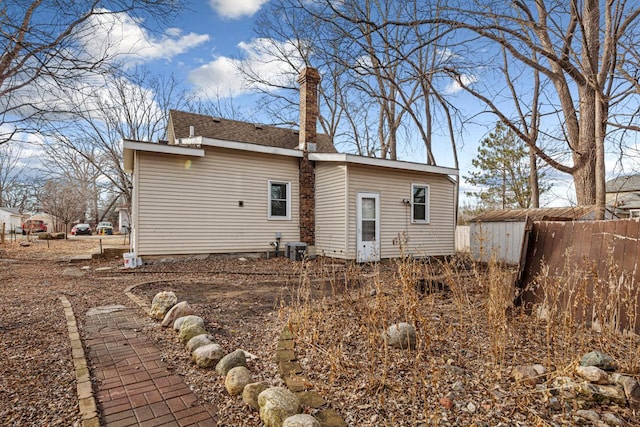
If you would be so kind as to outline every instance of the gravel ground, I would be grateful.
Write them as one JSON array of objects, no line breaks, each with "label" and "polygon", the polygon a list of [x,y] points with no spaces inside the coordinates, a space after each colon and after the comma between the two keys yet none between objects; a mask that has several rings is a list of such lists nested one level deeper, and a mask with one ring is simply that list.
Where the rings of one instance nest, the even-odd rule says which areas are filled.
[{"label": "gravel ground", "polygon": [[[26,248],[15,242],[0,246],[0,351],[3,361],[0,365],[0,425],[19,426],[70,426],[79,423],[75,378],[65,320],[59,296],[66,295],[72,305],[82,335],[86,312],[93,307],[113,304],[134,305],[123,293],[131,285],[140,285],[133,291],[150,303],[155,293],[164,290],[173,290],[180,300],[186,300],[205,321],[207,328],[227,352],[241,348],[257,356],[249,365],[256,381],[263,381],[273,385],[283,385],[277,375],[274,357],[277,339],[284,324],[283,307],[289,303],[299,276],[299,266],[283,259],[240,261],[234,258],[201,261],[189,260],[157,263],[134,269],[122,269],[122,259],[98,260],[69,263],[73,255],[94,253],[99,247],[98,240],[81,238],[67,241],[34,241]],[[228,398],[223,381],[211,371],[196,369],[173,330],[161,328],[158,322],[151,322],[145,332],[157,345],[170,369],[183,376],[202,400],[212,402],[219,410],[225,426],[262,426],[257,413],[249,410],[239,398]],[[102,238],[104,246],[122,244],[120,236]],[[106,271],[95,271],[102,267],[111,267]]]},{"label": "gravel ground", "polygon": [[[589,332],[556,334],[550,348],[549,332],[541,322],[515,313],[508,317],[504,333],[496,337],[485,314],[485,289],[474,279],[464,285],[466,290],[417,295],[403,285],[404,277],[393,264],[375,272],[367,267],[350,267],[318,261],[305,264],[279,259],[241,261],[237,259],[192,260],[158,263],[131,270],[121,269],[123,259],[117,259],[68,264],[69,255],[95,252],[97,240],[81,239],[67,241],[35,242],[24,248],[15,243],[0,245],[0,425],[71,426],[79,422],[74,373],[60,295],[67,295],[79,322],[81,335],[86,312],[92,307],[110,304],[133,305],[123,292],[129,285],[138,284],[133,292],[149,301],[160,290],[174,290],[180,300],[187,300],[226,351],[242,348],[258,357],[249,364],[255,379],[282,386],[273,359],[278,334],[287,323],[299,334],[296,349],[306,373],[318,390],[351,426],[407,426],[446,425],[465,426],[612,425],[587,422],[575,417],[578,409],[594,409],[599,415],[612,414],[625,425],[640,425],[640,417],[632,409],[602,402],[571,402],[559,412],[549,409],[550,391],[543,387],[534,388],[514,383],[509,376],[512,365],[542,362],[552,373],[548,379],[571,371],[582,351],[597,349],[607,351],[623,363],[624,372],[638,376],[638,337],[618,341]],[[170,368],[185,378],[201,399],[217,405],[224,426],[262,426],[258,416],[244,405],[240,398],[227,397],[222,380],[211,371],[195,368],[175,333],[152,322],[145,332],[157,344]],[[385,326],[405,318],[415,319],[418,331],[417,351],[390,350],[381,343],[380,333]],[[451,405],[443,404],[443,397],[451,398]],[[113,267],[107,271],[95,271],[99,267]]]}]

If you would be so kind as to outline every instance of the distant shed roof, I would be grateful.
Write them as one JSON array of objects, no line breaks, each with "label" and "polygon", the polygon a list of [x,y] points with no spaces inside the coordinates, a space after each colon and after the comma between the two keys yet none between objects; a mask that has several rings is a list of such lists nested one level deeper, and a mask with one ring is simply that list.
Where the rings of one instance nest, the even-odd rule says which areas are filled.
[{"label": "distant shed roof", "polygon": [[623,192],[640,191],[640,175],[636,174],[637,175],[632,175],[622,176],[615,178],[606,182],[606,192],[609,193]]},{"label": "distant shed roof", "polygon": [[[297,149],[299,141],[299,134],[297,130],[264,125],[259,125],[247,122],[218,118],[210,116],[176,110],[170,110],[170,121],[169,144],[174,143],[177,138],[186,138],[190,136],[190,126],[194,127],[195,136],[230,141],[240,142],[289,149]],[[317,133],[317,152],[324,153],[337,153],[330,137],[325,134]]]},{"label": "distant shed roof", "polygon": [[[528,218],[534,221],[554,220],[559,221],[588,220],[595,218],[595,206],[588,206],[559,207],[547,208],[509,209],[492,211],[484,213],[472,219],[471,222],[507,222],[512,221],[514,222],[523,221]],[[604,215],[610,219],[616,216],[609,211]]]},{"label": "distant shed roof", "polygon": [[1,206],[0,205],[0,210],[7,212],[11,214],[17,215],[21,215],[19,210],[20,209]]}]

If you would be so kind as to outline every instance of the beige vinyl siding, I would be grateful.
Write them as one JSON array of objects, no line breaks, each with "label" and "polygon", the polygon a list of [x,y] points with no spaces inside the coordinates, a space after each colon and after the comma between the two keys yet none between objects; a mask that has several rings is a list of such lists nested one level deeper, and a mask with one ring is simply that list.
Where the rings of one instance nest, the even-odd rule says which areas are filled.
[{"label": "beige vinyl siding", "polygon": [[338,258],[346,258],[347,252],[346,238],[347,198],[347,183],[346,178],[347,166],[342,164],[317,162],[316,166],[315,187],[316,191],[315,198],[315,238],[316,254]]},{"label": "beige vinyl siding", "polygon": [[[265,252],[274,249],[268,243],[274,240],[276,231],[282,233],[282,242],[299,241],[299,220],[298,158],[267,154],[251,153],[227,149],[207,147],[205,157],[189,157],[143,152],[138,152],[138,184],[141,189],[137,202],[137,252],[141,255],[253,252]],[[290,182],[291,206],[291,217],[287,220],[268,220],[268,180]]]},{"label": "beige vinyl siding", "polygon": [[[400,171],[392,169],[349,164],[348,172],[348,257],[355,259],[356,225],[356,196],[360,191],[380,194],[380,246],[381,258],[393,258],[401,255],[397,242],[399,234],[406,230],[409,238],[407,250],[415,256],[429,256],[453,254],[455,250],[454,197],[454,184],[447,176],[409,171]],[[427,184],[430,190],[429,203],[429,223],[411,223],[411,206],[403,203],[403,199],[411,200],[411,184]]]}]

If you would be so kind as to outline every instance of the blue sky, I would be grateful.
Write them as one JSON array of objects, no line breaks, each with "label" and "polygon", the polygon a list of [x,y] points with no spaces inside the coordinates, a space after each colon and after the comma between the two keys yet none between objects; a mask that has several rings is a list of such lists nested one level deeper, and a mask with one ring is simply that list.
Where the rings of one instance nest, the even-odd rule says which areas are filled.
[{"label": "blue sky", "polygon": [[[170,70],[180,78],[185,79],[192,88],[202,96],[233,95],[235,103],[247,109],[247,115],[252,116],[251,103],[246,101],[240,79],[235,73],[234,62],[239,60],[248,61],[259,59],[260,40],[256,39],[254,31],[254,23],[256,14],[269,0],[208,0],[194,3],[173,21],[178,29],[170,40],[184,48],[181,53],[154,60],[148,63],[158,69]],[[487,134],[488,129],[482,126],[470,127],[463,136],[464,140],[458,142],[460,148],[459,152],[461,175],[466,175],[471,168],[471,160],[476,154],[477,143]],[[566,205],[573,196],[571,189],[559,179],[547,203],[553,205]],[[448,140],[441,145],[447,150],[435,155],[443,166],[454,166],[445,159],[451,158]],[[399,154],[405,160],[422,161],[423,153],[413,153],[410,147]],[[463,191],[470,188],[463,183],[461,200],[468,200]],[[278,74],[278,68],[274,67],[264,72]],[[476,102],[470,99],[462,102]],[[459,97],[467,96],[460,92]]]},{"label": "blue sky", "polygon": [[[264,42],[254,36],[254,23],[256,15],[269,0],[210,0],[206,1],[193,1],[180,15],[170,18],[171,27],[150,32],[137,22],[124,15],[103,15],[102,31],[94,32],[85,43],[87,49],[100,51],[106,49],[119,55],[127,66],[142,65],[157,73],[171,73],[185,82],[188,88],[204,98],[226,97],[233,96],[234,104],[246,110],[246,116],[261,120],[252,109],[251,99],[235,69],[237,61],[245,62],[260,61]],[[471,167],[471,160],[476,154],[476,146],[489,130],[484,126],[468,127],[462,139],[458,141],[461,175],[466,175]],[[559,181],[550,204],[557,205],[566,205],[572,191]],[[424,156],[414,143],[412,148],[401,150],[399,156],[404,160],[423,162]],[[448,151],[435,155],[440,165],[453,167],[448,139],[440,144]],[[284,66],[273,64],[261,67],[261,72],[273,76],[283,75]],[[461,92],[456,95],[460,105],[476,103]],[[486,123],[496,122],[487,116]],[[462,190],[469,189],[463,183]]]}]

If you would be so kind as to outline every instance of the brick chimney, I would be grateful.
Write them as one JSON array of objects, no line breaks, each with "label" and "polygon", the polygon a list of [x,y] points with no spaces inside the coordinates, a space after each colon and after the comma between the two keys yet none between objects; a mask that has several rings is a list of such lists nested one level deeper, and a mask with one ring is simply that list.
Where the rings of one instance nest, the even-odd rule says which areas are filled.
[{"label": "brick chimney", "polygon": [[[315,246],[315,172],[313,163],[308,158],[309,149],[315,151],[317,140],[316,127],[318,115],[318,101],[317,90],[320,79],[320,75],[316,69],[307,67],[300,74],[298,81],[300,85],[300,115],[299,148],[304,154],[300,161],[299,172],[300,198],[299,202],[300,216],[300,240],[310,246]],[[314,251],[310,247],[310,252]]]}]

